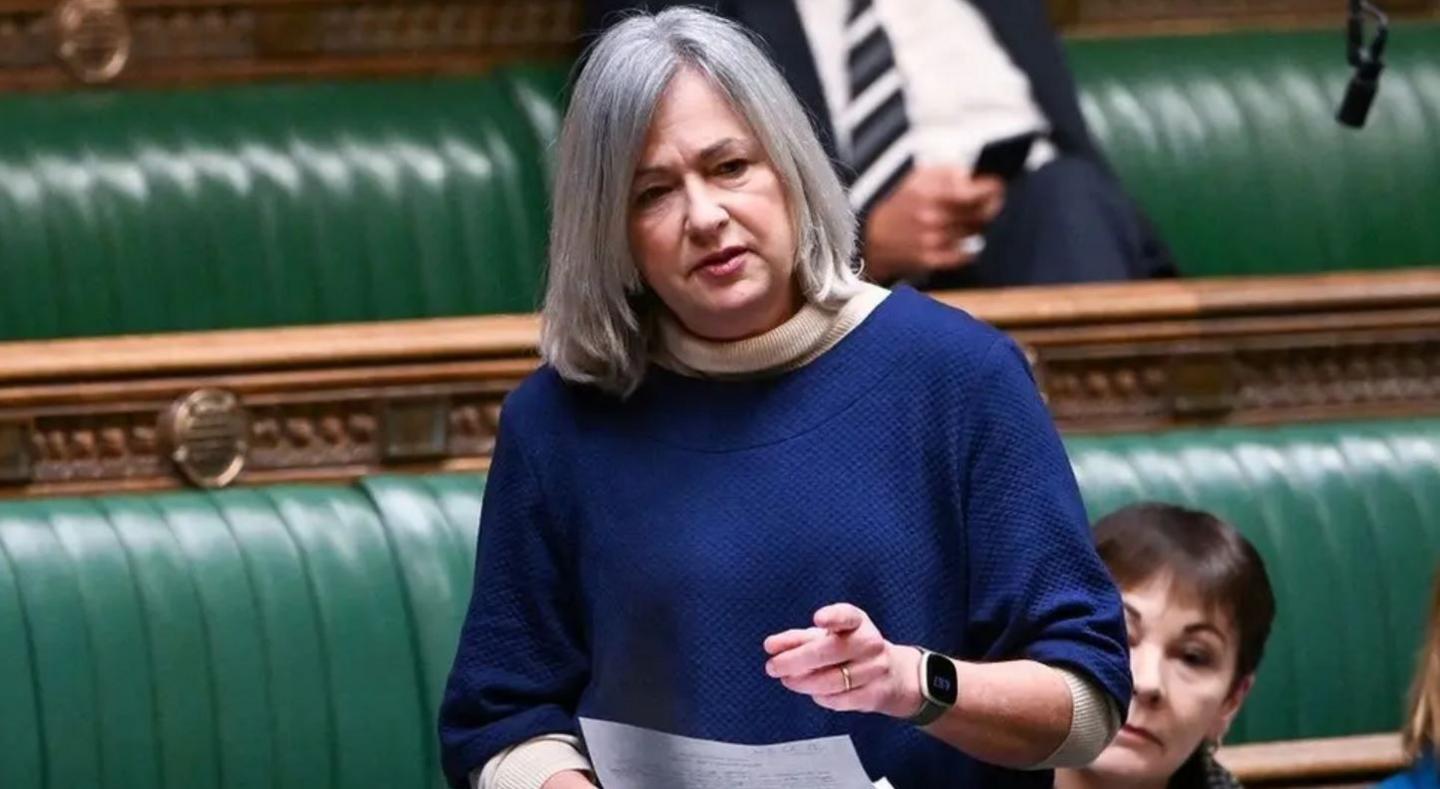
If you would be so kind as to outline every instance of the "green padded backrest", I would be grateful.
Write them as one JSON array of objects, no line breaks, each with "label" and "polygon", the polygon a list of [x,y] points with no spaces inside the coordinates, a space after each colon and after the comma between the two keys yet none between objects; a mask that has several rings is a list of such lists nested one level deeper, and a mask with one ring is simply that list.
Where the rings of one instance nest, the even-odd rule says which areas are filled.
[{"label": "green padded backrest", "polygon": [[443,784],[436,724],[440,701],[457,645],[460,626],[469,603],[473,578],[477,530],[485,478],[465,475],[371,477],[360,482],[384,522],[405,593],[411,622],[410,632],[417,658],[415,669],[424,711],[427,769],[434,785]]},{"label": "green padded backrest", "polygon": [[1391,731],[1401,727],[1404,700],[1424,626],[1431,579],[1440,558],[1440,420],[1420,420],[1070,438],[1067,445],[1091,515],[1098,517],[1137,500],[1156,499],[1209,510],[1237,526],[1255,545],[1267,563],[1277,602],[1277,619],[1253,692],[1228,739],[1239,742]]},{"label": "green padded backrest", "polygon": [[547,224],[546,150],[558,124],[564,69],[529,65],[486,77],[369,83],[258,85],[166,92],[88,93],[0,97],[0,340],[534,311],[541,281]]},{"label": "green padded backrest", "polygon": [[21,789],[61,786],[104,786],[125,789],[212,786],[366,789],[378,786],[412,789],[442,786],[434,732],[439,692],[469,592],[481,478],[375,479],[355,487],[284,487],[146,496],[0,503],[0,743],[0,787]]},{"label": "green padded backrest", "polygon": [[1396,24],[1392,32],[1381,89],[1366,127],[1360,132],[1340,126],[1333,118],[1350,75],[1341,30],[1072,41],[1066,48],[1082,89],[1083,107],[1092,129],[1126,184],[1173,247],[1183,273],[1191,275],[1279,274],[1350,269],[1380,269],[1440,264],[1440,24]]}]

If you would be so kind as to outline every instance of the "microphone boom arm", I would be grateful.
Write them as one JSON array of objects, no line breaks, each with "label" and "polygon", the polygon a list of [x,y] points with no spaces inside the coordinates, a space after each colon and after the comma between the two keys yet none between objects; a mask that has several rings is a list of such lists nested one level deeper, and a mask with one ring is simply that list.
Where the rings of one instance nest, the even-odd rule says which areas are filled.
[{"label": "microphone boom arm", "polygon": [[[1347,59],[1355,70],[1336,116],[1341,124],[1356,128],[1364,125],[1378,88],[1378,80],[1384,68],[1383,55],[1388,39],[1388,18],[1382,10],[1367,0],[1349,0],[1350,11],[1347,26]],[[1375,25],[1376,34],[1369,44],[1365,43],[1365,24],[1367,15]]]}]

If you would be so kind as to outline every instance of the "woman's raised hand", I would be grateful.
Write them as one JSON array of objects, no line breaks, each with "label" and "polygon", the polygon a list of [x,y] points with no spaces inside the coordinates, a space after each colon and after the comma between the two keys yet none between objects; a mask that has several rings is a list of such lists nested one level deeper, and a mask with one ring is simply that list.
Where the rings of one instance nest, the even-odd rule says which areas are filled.
[{"label": "woman's raised hand", "polygon": [[765,666],[767,674],[780,680],[789,690],[811,696],[819,706],[838,711],[878,712],[898,717],[909,717],[921,706],[918,667],[920,655],[918,649],[889,643],[863,610],[847,603],[837,603],[820,608],[813,617],[814,627],[789,630],[769,636],[764,642],[764,649],[770,657]]}]

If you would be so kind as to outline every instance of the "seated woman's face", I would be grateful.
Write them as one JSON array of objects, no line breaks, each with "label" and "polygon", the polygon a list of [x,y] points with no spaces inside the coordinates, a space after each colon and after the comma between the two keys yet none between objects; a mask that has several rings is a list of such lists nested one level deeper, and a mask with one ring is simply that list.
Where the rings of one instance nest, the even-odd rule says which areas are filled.
[{"label": "seated woman's face", "polygon": [[1161,786],[1206,739],[1221,739],[1249,690],[1251,677],[1235,683],[1239,636],[1232,622],[1190,596],[1179,594],[1166,575],[1122,591],[1129,635],[1134,692],[1127,721],[1113,742],[1087,770],[1108,779],[1098,785],[1149,783]]},{"label": "seated woman's face", "polygon": [[782,324],[800,305],[794,278],[795,237],[784,189],[766,153],[746,123],[707,80],[685,69],[674,76],[656,108],[632,184],[628,214],[629,243],[642,277],[688,330],[709,339],[730,340],[756,335]]}]

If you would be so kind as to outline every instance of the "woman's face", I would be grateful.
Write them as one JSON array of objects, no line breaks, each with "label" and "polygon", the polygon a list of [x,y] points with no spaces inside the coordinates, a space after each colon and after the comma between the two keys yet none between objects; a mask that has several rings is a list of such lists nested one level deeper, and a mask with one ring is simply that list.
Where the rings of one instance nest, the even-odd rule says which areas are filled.
[{"label": "woman's face", "polygon": [[656,108],[632,184],[628,214],[629,243],[643,279],[688,330],[708,339],[733,340],[760,334],[786,321],[799,307],[799,294],[794,275],[796,242],[784,189],[765,152],[746,123],[707,80],[685,69],[675,74]]},{"label": "woman's face", "polygon": [[1234,683],[1238,651],[1238,635],[1233,624],[1188,595],[1179,594],[1168,576],[1159,576],[1122,592],[1128,630],[1134,689],[1128,720],[1112,743],[1086,771],[1101,779],[1096,785],[1163,785],[1206,738],[1218,740],[1224,735],[1249,690],[1253,677]]}]

